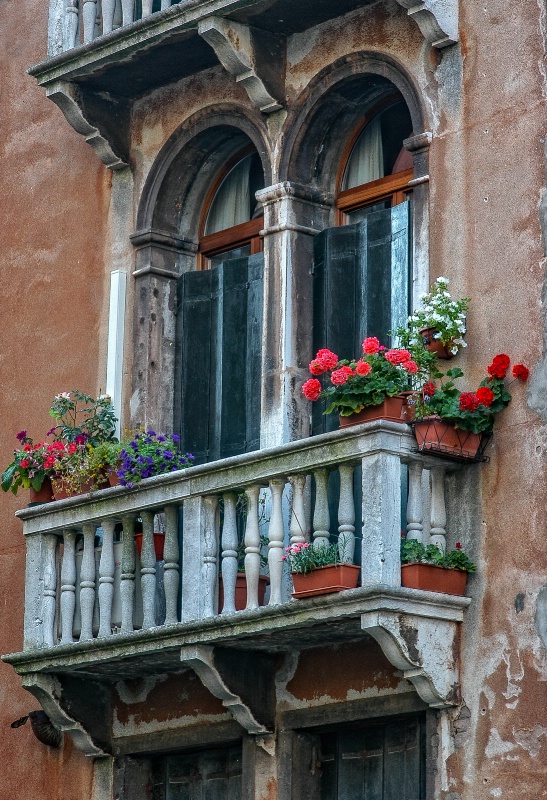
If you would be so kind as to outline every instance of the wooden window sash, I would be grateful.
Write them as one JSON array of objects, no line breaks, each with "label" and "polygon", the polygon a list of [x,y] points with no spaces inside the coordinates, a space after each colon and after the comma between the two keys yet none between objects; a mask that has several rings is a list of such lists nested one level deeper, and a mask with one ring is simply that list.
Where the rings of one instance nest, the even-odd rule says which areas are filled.
[{"label": "wooden window sash", "polygon": [[340,192],[336,200],[336,207],[338,211],[343,212],[353,211],[360,207],[395,196],[394,205],[404,200],[404,192],[413,176],[413,168],[405,170],[347,190]]},{"label": "wooden window sash", "polygon": [[207,259],[212,257],[248,244],[250,245],[251,254],[262,252],[262,240],[259,235],[264,225],[264,220],[262,216],[231,228],[202,237],[199,245],[198,254],[199,258],[198,269],[204,269],[208,268]]}]

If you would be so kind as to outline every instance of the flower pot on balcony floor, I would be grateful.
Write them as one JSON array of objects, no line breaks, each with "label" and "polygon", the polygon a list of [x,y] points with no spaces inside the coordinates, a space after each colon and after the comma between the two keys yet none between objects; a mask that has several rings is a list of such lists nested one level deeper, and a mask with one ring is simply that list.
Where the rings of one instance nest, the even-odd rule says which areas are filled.
[{"label": "flower pot on balcony floor", "polygon": [[30,497],[29,506],[39,505],[45,503],[52,502],[54,498],[52,483],[50,478],[46,477],[44,480],[40,489],[36,491],[31,485],[29,488]]},{"label": "flower pot on balcony floor", "polygon": [[[154,532],[153,536],[154,540],[154,546],[156,561],[160,561],[163,560],[164,551],[165,533],[161,532]],[[134,537],[139,557],[141,556],[142,550],[143,532],[135,532]]]},{"label": "flower pot on balcony floor", "polygon": [[406,422],[406,395],[400,394],[391,397],[386,397],[380,405],[366,407],[359,412],[346,416],[339,416],[340,428],[343,428],[375,420],[381,419],[398,422]]},{"label": "flower pot on balcony floor", "polygon": [[463,596],[465,592],[468,572],[457,569],[452,569],[432,564],[417,563],[402,564],[401,571],[401,583],[403,587]]},{"label": "flower pot on balcony floor", "polygon": [[[240,611],[245,610],[247,602],[247,589],[245,572],[238,572],[236,577],[235,596],[235,605],[236,611]],[[265,575],[260,575],[258,587],[258,605],[263,607],[266,589],[269,583],[269,577]],[[219,614],[222,612],[224,604],[224,598],[223,581],[221,576],[219,576]]]},{"label": "flower pot on balcony floor", "polygon": [[490,434],[480,434],[462,430],[436,416],[432,416],[411,422],[418,446],[418,450],[434,455],[438,455],[460,461],[484,461],[484,450],[490,439]]},{"label": "flower pot on balcony floor", "polygon": [[440,339],[435,339],[434,336],[438,332],[436,328],[428,328],[420,331],[420,336],[425,349],[436,354],[437,358],[446,360],[450,359],[454,356],[450,351],[449,347],[443,345]]},{"label": "flower pot on balcony floor", "polygon": [[296,598],[302,598],[330,593],[338,592],[342,590],[356,588],[359,582],[360,566],[349,564],[337,564],[318,568],[308,573],[292,573],[294,591],[292,596]]}]

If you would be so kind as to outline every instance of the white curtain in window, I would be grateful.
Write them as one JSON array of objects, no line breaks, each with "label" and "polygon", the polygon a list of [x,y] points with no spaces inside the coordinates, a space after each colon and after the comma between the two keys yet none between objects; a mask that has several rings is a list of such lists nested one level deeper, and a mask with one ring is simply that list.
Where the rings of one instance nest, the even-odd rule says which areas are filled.
[{"label": "white curtain in window", "polygon": [[381,120],[379,115],[367,125],[357,141],[351,153],[344,176],[343,189],[349,189],[369,182],[384,177],[383,162],[383,152],[381,128]]},{"label": "white curtain in window", "polygon": [[205,233],[206,235],[227,229],[236,225],[249,221],[250,203],[249,179],[252,155],[246,157],[233,167],[221,184],[216,193],[207,218]]}]

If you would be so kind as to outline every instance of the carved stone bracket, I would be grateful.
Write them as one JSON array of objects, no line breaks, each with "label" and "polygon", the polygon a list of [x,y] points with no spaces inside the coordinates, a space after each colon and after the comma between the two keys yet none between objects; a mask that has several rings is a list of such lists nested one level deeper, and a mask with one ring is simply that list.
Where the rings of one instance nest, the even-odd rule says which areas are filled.
[{"label": "carved stone bracket", "polygon": [[282,108],[284,73],[284,44],[280,38],[235,22],[219,17],[213,16],[200,21],[198,25],[198,33],[214,50],[220,62],[225,68],[245,89],[254,105],[264,113],[271,113]]},{"label": "carved stone bracket", "polygon": [[411,603],[406,606],[416,605],[415,609],[409,608],[407,613],[396,607],[368,611],[361,616],[361,627],[377,641],[389,662],[403,673],[404,677],[412,682],[421,698],[432,707],[441,708],[457,705],[459,695],[459,667],[457,659],[457,638],[463,609],[449,609],[453,613],[428,615],[426,608]]},{"label": "carved stone bracket", "polygon": [[407,9],[407,13],[418,25],[426,41],[432,46],[439,49],[452,45],[459,40],[458,23],[458,0],[396,0],[402,7]]},{"label": "carved stone bracket", "polygon": [[53,676],[34,673],[30,673],[22,676],[22,685],[37,698],[51,721],[57,728],[71,737],[76,747],[86,755],[95,757],[107,755],[93,740],[89,734],[80,723],[71,718],[64,709],[61,702],[62,689],[59,680]]},{"label": "carved stone bracket", "polygon": [[114,170],[122,169],[128,165],[129,161],[127,148],[122,139],[124,126],[121,117],[125,117],[124,109],[120,109],[119,103],[108,102],[104,97],[99,103],[94,103],[92,96],[88,96],[73,83],[67,81],[59,80],[46,86],[46,94],[60,109],[69,123],[77,133],[81,134],[103,163],[108,167]]},{"label": "carved stone bracket", "polygon": [[[205,687],[216,697],[221,700],[223,704],[234,718],[248,733],[263,736],[271,733],[271,728],[264,724],[264,709],[260,707],[256,699],[264,693],[260,691],[255,691],[265,676],[263,670],[257,668],[254,672],[254,687],[249,681],[249,695],[243,698],[241,688],[229,688],[228,681],[233,684],[236,679],[237,671],[237,664],[229,665],[220,657],[218,651],[211,646],[201,645],[189,645],[181,648],[181,661],[193,669],[196,673]],[[247,658],[245,653],[239,651],[236,655],[238,660]]]}]

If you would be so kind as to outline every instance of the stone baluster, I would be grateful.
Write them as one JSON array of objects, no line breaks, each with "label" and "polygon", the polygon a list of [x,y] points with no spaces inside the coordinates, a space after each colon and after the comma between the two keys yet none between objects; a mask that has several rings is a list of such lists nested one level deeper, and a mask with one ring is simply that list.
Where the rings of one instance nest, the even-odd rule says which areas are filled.
[{"label": "stone baluster", "polygon": [[283,602],[281,591],[283,564],[283,550],[284,534],[283,519],[282,498],[285,485],[285,481],[281,479],[272,479],[269,484],[272,497],[271,506],[271,515],[269,529],[268,562],[270,578],[270,594],[269,605],[277,605]]},{"label": "stone baluster", "polygon": [[122,27],[132,23],[134,20],[134,10],[135,0],[121,0],[122,10]]},{"label": "stone baluster", "polygon": [[165,528],[166,526],[164,549],[164,585],[166,608],[166,612],[165,625],[177,624],[178,620],[178,614],[177,610],[179,585],[179,559],[178,522],[178,506],[174,505],[165,506]]},{"label": "stone baluster", "polygon": [[341,561],[347,563],[353,563],[355,547],[355,505],[353,487],[353,475],[354,469],[351,464],[343,464],[339,466],[340,484],[340,490],[338,512],[338,524],[339,537],[338,541],[339,553]]},{"label": "stone baluster", "polygon": [[150,15],[151,15],[152,12],[153,0],[142,0],[142,17],[143,19]]},{"label": "stone baluster", "polygon": [[119,29],[122,25],[122,5],[121,0],[115,0],[115,5],[113,21],[113,30]]},{"label": "stone baluster", "polygon": [[408,467],[408,477],[409,481],[408,490],[407,511],[406,515],[407,519],[407,539],[414,539],[423,543],[423,501],[422,484],[423,464],[419,461],[412,461]]},{"label": "stone baluster", "polygon": [[258,592],[260,569],[260,536],[258,514],[258,501],[260,490],[260,486],[253,486],[248,488],[245,492],[247,499],[247,513],[245,535],[245,569],[247,593],[246,609],[253,609],[258,608],[259,604],[258,599]]},{"label": "stone baluster", "polygon": [[134,534],[135,520],[134,516],[123,516],[122,521],[123,532],[122,535],[122,556],[120,585],[121,607],[121,634],[133,633],[134,627],[135,572],[136,567]]},{"label": "stone baluster", "polygon": [[328,486],[329,472],[325,469],[319,469],[314,473],[315,483],[315,504],[313,518],[313,548],[328,547],[330,532],[330,516],[328,502]]},{"label": "stone baluster", "polygon": [[141,586],[143,609],[143,619],[142,630],[154,627],[156,623],[155,612],[156,577],[156,560],[153,535],[154,529],[154,513],[149,511],[143,511],[140,515],[142,520],[143,530],[141,558]]},{"label": "stone baluster", "polygon": [[55,629],[56,596],[57,580],[57,567],[56,562],[57,536],[53,534],[46,534],[44,538],[43,590],[42,607],[43,633],[43,641],[45,646],[52,647],[56,644]]},{"label": "stone baluster", "polygon": [[113,30],[114,24],[114,17],[116,6],[116,0],[102,0],[102,34],[108,34]]},{"label": "stone baluster", "polygon": [[90,523],[83,525],[83,534],[84,546],[80,571],[80,604],[81,624],[80,641],[85,641],[93,638],[93,614],[95,599],[95,554],[94,550],[95,534],[96,526]]},{"label": "stone baluster", "polygon": [[304,492],[306,480],[306,476],[302,474],[288,476],[288,480],[292,488],[292,506],[289,529],[290,537],[290,544],[293,545],[300,543],[304,543],[307,539],[306,532],[306,527],[304,497]]},{"label": "stone baluster", "polygon": [[205,496],[203,500],[203,514],[204,518],[203,531],[204,542],[203,547],[203,580],[204,594],[203,617],[214,617],[218,611],[218,594],[217,590],[218,578],[218,551],[219,547],[218,524],[218,498],[214,496]]},{"label": "stone baluster", "polygon": [[114,534],[115,522],[111,519],[106,519],[102,521],[103,539],[99,567],[99,585],[98,589],[99,609],[99,629],[98,636],[102,638],[112,635],[112,607],[114,591]]},{"label": "stone baluster", "polygon": [[76,604],[75,588],[76,580],[76,569],[75,548],[76,532],[72,530],[63,530],[63,554],[61,566],[61,591],[60,604],[61,626],[61,644],[73,642],[73,630],[74,616]]},{"label": "stone baluster", "polygon": [[74,48],[77,43],[79,27],[79,15],[78,0],[68,0],[65,10],[64,33],[64,49],[67,50]]},{"label": "stone baluster", "polygon": [[97,0],[84,0],[83,5],[83,10],[82,14],[83,18],[83,43],[86,44],[90,43],[95,38],[95,25],[97,17]]},{"label": "stone baluster", "polygon": [[171,6],[171,0],[161,0],[161,9],[162,11],[165,10]]},{"label": "stone baluster", "polygon": [[233,493],[227,493],[223,495],[224,507],[224,514],[222,536],[222,572],[224,597],[222,615],[235,613],[235,589],[237,574],[237,552],[238,540],[236,518],[236,508],[237,496]]},{"label": "stone baluster", "polygon": [[446,552],[446,517],[445,494],[445,467],[441,466],[435,466],[430,469],[431,481],[431,514],[430,543],[438,546],[443,552]]}]

